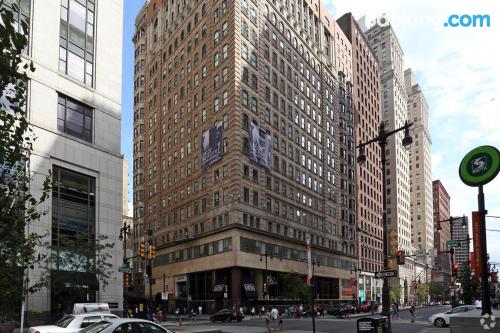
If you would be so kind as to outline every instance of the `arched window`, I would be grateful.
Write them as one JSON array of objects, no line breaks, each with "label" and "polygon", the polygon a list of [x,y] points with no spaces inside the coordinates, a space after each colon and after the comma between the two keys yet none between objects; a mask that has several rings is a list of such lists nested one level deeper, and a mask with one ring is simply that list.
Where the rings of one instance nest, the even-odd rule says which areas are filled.
[{"label": "arched window", "polygon": [[195,27],[198,23],[199,19],[199,15],[197,14],[195,14],[194,21],[194,23]]},{"label": "arched window", "polygon": [[202,6],[202,16],[205,17],[206,15],[206,6],[205,2]]}]

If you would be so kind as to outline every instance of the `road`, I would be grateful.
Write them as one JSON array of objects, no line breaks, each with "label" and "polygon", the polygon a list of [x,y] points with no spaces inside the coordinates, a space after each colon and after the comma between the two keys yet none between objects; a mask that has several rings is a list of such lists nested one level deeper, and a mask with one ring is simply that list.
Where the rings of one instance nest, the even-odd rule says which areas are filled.
[{"label": "road", "polygon": [[[449,328],[435,328],[427,322],[429,316],[435,313],[448,311],[449,306],[442,306],[438,307],[433,307],[417,309],[417,319],[415,323],[410,323],[410,316],[408,311],[400,311],[400,319],[392,319],[392,333],[407,333],[411,332],[422,333],[449,333]],[[256,319],[246,319],[240,323],[208,323],[205,321],[199,321],[194,325],[185,325],[177,327],[167,327],[179,332],[207,332],[211,330],[219,330],[225,333],[266,333],[265,323],[263,319]],[[356,322],[357,318],[353,318],[349,320],[328,317],[316,320],[316,332],[321,333],[355,333],[357,330]],[[284,319],[283,332],[294,333],[299,333],[312,332],[312,322],[311,318],[305,318],[301,319]]]}]

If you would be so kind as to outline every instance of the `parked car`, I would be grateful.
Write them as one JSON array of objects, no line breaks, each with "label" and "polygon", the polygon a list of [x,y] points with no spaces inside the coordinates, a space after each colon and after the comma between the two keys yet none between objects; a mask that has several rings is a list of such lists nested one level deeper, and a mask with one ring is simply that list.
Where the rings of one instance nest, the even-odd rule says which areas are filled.
[{"label": "parked car", "polygon": [[145,320],[132,318],[115,318],[113,319],[109,319],[96,323],[81,330],[79,333],[175,333],[174,331],[166,329],[161,326]]},{"label": "parked car", "polygon": [[449,325],[450,321],[450,317],[454,315],[470,311],[477,309],[478,308],[474,305],[466,305],[462,306],[459,306],[449,310],[443,313],[438,313],[431,316],[428,319],[430,323],[437,327],[443,327]]},{"label": "parked car", "polygon": [[223,309],[210,316],[210,321],[213,323],[217,321],[219,321],[226,322],[226,321],[230,322],[234,320],[241,322],[245,316],[238,311],[232,311],[228,309]]},{"label": "parked car", "polygon": [[327,313],[334,316],[344,316],[346,312],[352,314],[356,313],[356,309],[352,304],[348,303],[341,303],[331,306],[327,311]]},{"label": "parked car", "polygon": [[30,327],[28,333],[71,333],[80,331],[81,329],[89,326],[95,323],[103,320],[119,318],[117,316],[108,312],[92,312],[90,313],[82,314],[68,315],[63,318],[53,325],[46,325],[40,326]]},{"label": "parked car", "polygon": [[377,302],[372,300],[370,301],[365,300],[357,306],[357,311],[358,313],[369,312],[374,311],[375,313],[378,309],[378,304]]}]

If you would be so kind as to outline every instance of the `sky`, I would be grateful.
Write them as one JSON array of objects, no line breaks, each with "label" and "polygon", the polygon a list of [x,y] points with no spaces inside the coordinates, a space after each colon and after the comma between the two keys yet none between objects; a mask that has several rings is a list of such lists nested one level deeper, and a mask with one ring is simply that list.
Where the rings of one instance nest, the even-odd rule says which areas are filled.
[{"label": "sky", "polygon": [[[483,145],[493,145],[500,149],[500,49],[499,38],[500,2],[493,0],[356,0],[323,0],[336,19],[350,11],[357,18],[365,17],[367,25],[382,15],[386,15],[397,34],[405,55],[405,68],[412,67],[429,105],[429,124],[432,142],[433,179],[441,179],[451,198],[451,214],[455,216],[465,215],[470,217],[472,211],[477,210],[477,190],[462,183],[458,175],[458,167],[463,157],[473,148]],[[141,0],[125,0],[124,22],[122,114],[122,150],[129,162],[129,176],[132,172],[133,108],[133,45],[131,41],[134,31],[134,19],[145,1]],[[463,15],[488,14],[491,18],[491,27],[444,27],[447,18],[453,14]],[[500,175],[484,187],[487,215],[500,216]],[[500,232],[489,231],[487,235],[491,262],[500,262]],[[486,218],[487,229],[500,230],[500,219]],[[129,200],[131,201],[131,190],[129,190]]]}]

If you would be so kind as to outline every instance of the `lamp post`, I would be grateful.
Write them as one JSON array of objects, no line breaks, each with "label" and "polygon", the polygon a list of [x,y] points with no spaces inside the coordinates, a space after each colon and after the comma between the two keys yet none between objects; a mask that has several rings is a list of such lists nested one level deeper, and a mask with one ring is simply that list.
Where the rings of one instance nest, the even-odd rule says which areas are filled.
[{"label": "lamp post", "polygon": [[120,228],[119,240],[122,241],[123,241],[123,252],[124,250],[123,259],[123,263],[127,263],[126,250],[126,244],[127,236],[130,236],[130,225],[128,225],[125,221],[122,228]]},{"label": "lamp post", "polygon": [[[390,131],[386,131],[384,122],[382,121],[379,127],[379,134],[374,138],[358,145],[356,148],[359,148],[359,154],[356,161],[362,166],[367,160],[364,149],[365,146],[372,143],[379,143],[381,154],[381,163],[383,183],[382,191],[383,205],[383,237],[384,269],[388,270],[388,258],[389,254],[388,247],[387,216],[387,202],[386,198],[387,194],[386,175],[386,154],[387,138],[399,132],[404,130],[404,137],[402,141],[402,145],[406,150],[410,149],[413,140],[409,133],[409,129],[414,124],[406,122],[402,127]],[[388,317],[388,332],[391,332],[390,309],[390,295],[389,282],[387,277],[384,276],[382,292],[382,306],[383,304],[382,314]]]},{"label": "lamp post", "polygon": [[319,268],[320,264],[319,260],[312,259],[311,264],[312,262],[312,267],[311,286],[311,290],[312,300],[311,307],[312,327],[312,333],[316,333],[315,320],[316,313],[315,310],[316,287],[315,280],[315,275],[314,273],[316,264]]}]

